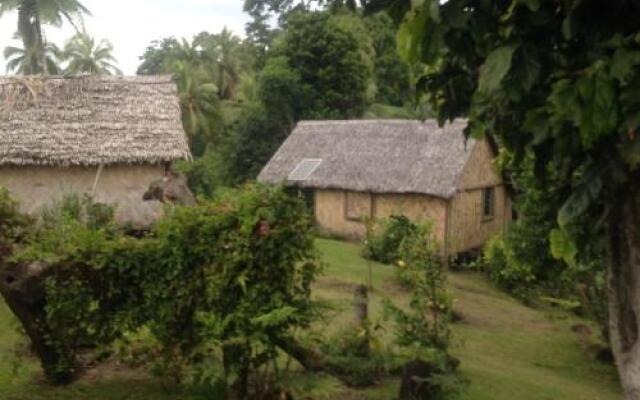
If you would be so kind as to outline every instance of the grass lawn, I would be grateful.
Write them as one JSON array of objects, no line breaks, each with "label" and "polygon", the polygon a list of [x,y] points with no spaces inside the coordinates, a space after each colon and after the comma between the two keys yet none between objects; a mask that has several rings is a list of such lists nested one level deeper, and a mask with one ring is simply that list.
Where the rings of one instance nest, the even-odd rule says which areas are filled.
[{"label": "grass lawn", "polygon": [[[461,375],[470,382],[460,399],[479,400],[618,400],[622,398],[614,368],[595,362],[588,349],[590,339],[572,332],[571,327],[585,322],[561,311],[531,309],[493,288],[482,275],[471,273],[452,273],[449,277],[450,288],[457,301],[455,308],[464,320],[454,325],[454,342],[452,351],[461,361]],[[25,355],[25,347],[16,329],[17,324],[4,304],[0,302],[0,400],[79,399],[114,400],[159,399],[198,399],[192,394],[186,393],[146,373],[111,364],[89,372],[77,383],[65,388],[52,388],[43,383],[36,360]],[[314,296],[335,305],[335,315],[319,329],[325,333],[336,332],[352,319],[351,303],[355,284],[369,282],[369,264],[359,256],[359,246],[320,238],[318,247],[326,264],[325,272],[315,286]],[[362,390],[349,389],[332,377],[301,374],[291,380],[298,399],[394,399],[399,381],[390,379],[373,388]],[[385,297],[402,304],[409,296],[393,283],[393,267],[371,263],[374,290],[371,294],[371,316],[374,321],[380,317],[381,301]]]}]

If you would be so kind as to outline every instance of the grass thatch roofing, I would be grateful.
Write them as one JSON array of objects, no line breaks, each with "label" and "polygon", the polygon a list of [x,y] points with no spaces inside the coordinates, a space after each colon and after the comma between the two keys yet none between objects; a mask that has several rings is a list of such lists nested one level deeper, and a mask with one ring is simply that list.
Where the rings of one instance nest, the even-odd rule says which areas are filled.
[{"label": "grass thatch roofing", "polygon": [[[476,142],[473,138],[465,141],[463,130],[466,126],[466,120],[457,120],[440,128],[435,120],[429,120],[424,122],[400,120],[352,120],[348,121],[316,121],[300,122],[295,129],[259,175],[258,180],[270,183],[284,183],[312,188],[329,188],[382,193],[418,193],[450,198],[455,193],[458,179]],[[288,181],[289,175],[303,159],[323,159],[322,163],[303,181]]]},{"label": "grass thatch roofing", "polygon": [[71,78],[55,77],[0,77],[0,165],[90,165],[124,163],[160,163],[191,157],[182,124],[176,86],[169,76],[154,77],[84,76]]}]

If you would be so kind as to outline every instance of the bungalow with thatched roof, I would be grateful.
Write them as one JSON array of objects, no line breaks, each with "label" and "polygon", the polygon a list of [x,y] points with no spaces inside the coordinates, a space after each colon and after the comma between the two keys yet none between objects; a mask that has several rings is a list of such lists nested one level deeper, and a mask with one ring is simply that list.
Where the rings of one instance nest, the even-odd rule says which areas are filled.
[{"label": "bungalow with thatched roof", "polygon": [[20,203],[22,211],[33,213],[71,193],[90,194],[95,201],[116,205],[116,220],[145,226],[155,219],[163,209],[158,202],[143,202],[143,195],[152,182],[164,176],[171,162],[191,158],[186,137],[182,127],[180,109],[176,86],[170,77],[83,77],[67,78],[59,77],[10,77],[0,78],[0,186],[5,186]]},{"label": "bungalow with thatched roof", "polygon": [[440,128],[435,121],[367,120],[319,121],[300,122],[292,133],[259,175],[258,181],[276,184],[280,183],[309,189],[313,192],[315,217],[321,230],[331,234],[348,238],[362,238],[366,232],[363,218],[384,218],[393,215],[403,215],[415,221],[432,221],[436,235],[442,246],[444,255],[452,255],[481,247],[489,237],[501,231],[511,218],[511,206],[503,180],[493,167],[493,154],[488,142],[464,138],[465,120],[457,120]]}]

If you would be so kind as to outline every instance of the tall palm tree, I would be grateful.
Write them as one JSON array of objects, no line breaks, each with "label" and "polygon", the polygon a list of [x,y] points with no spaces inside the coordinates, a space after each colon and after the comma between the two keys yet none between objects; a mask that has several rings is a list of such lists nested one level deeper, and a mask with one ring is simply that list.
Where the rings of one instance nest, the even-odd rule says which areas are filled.
[{"label": "tall palm tree", "polygon": [[64,59],[69,62],[64,72],[71,75],[80,74],[105,75],[118,74],[122,74],[121,70],[114,64],[118,62],[113,55],[113,47],[111,43],[104,39],[97,42],[93,37],[83,30],[70,39],[65,45],[63,56]]},{"label": "tall palm tree", "polygon": [[23,48],[38,56],[30,57],[31,65],[28,70],[44,74],[51,73],[47,67],[46,42],[42,27],[45,24],[60,26],[65,20],[77,29],[76,20],[80,20],[84,14],[90,14],[87,8],[82,5],[79,0],[0,0],[0,16],[10,11],[18,10],[18,19],[17,34],[23,42]]},{"label": "tall palm tree", "polygon": [[[37,65],[41,56],[40,52],[35,49],[29,49],[13,46],[7,46],[4,50],[3,54],[7,62],[6,68],[7,72],[14,72],[21,75],[30,75],[39,73],[41,71],[33,67]],[[58,62],[60,59],[61,51],[55,44],[46,42],[44,48],[45,59],[47,70],[50,74],[59,74],[61,71]]]},{"label": "tall palm tree", "polygon": [[197,36],[194,40],[194,45],[199,46],[203,51],[203,56],[209,60],[215,68],[216,80],[220,93],[220,97],[224,99],[235,100],[236,88],[239,82],[243,61],[247,61],[241,59],[242,53],[242,40],[225,27],[219,34],[213,34],[203,33]]},{"label": "tall palm tree", "polygon": [[212,137],[220,128],[223,120],[217,86],[211,82],[209,74],[202,66],[195,66],[180,59],[173,62],[171,70],[175,74],[182,113],[183,125],[191,140],[192,151],[198,154],[203,152],[202,143],[211,141]]}]

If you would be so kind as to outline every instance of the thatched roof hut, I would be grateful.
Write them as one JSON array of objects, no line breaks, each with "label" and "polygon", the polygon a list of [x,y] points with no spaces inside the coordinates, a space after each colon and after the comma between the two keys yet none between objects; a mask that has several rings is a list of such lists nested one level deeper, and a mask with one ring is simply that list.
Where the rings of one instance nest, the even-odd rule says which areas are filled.
[{"label": "thatched roof hut", "polygon": [[79,77],[0,77],[0,185],[6,186],[21,202],[24,210],[32,212],[56,200],[65,192],[76,192],[93,194],[97,201],[118,204],[120,219],[137,221],[149,219],[149,206],[142,203],[142,194],[150,182],[162,177],[168,164],[177,160],[186,160],[190,158],[188,143],[182,125],[176,85],[169,76],[143,77],[100,76],[83,76]]},{"label": "thatched roof hut", "polygon": [[35,165],[64,166],[77,165],[86,166],[122,163],[162,163],[190,157],[189,148],[182,126],[176,88],[170,76],[134,77],[109,76],[91,77],[80,77],[21,78],[10,77],[0,78],[0,107],[4,106],[0,114],[0,165]]},{"label": "thatched roof hut", "polygon": [[275,184],[281,183],[313,190],[316,218],[321,228],[332,234],[360,239],[364,234],[363,217],[383,218],[395,214],[402,214],[417,220],[434,220],[439,238],[449,251],[462,251],[481,246],[489,235],[501,230],[510,214],[510,208],[504,184],[492,165],[493,153],[486,142],[465,138],[463,133],[467,120],[457,120],[440,128],[436,121],[376,120],[352,120],[348,121],[301,121],[258,176],[259,181]]}]

